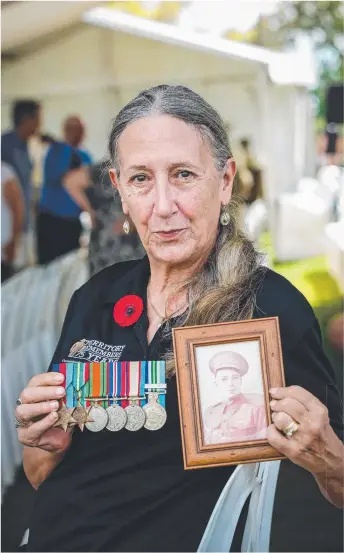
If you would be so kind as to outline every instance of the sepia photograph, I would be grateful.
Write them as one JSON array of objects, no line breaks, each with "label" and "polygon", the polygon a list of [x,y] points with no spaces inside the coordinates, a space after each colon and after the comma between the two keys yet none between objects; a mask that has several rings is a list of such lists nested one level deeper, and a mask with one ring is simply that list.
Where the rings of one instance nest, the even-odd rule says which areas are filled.
[{"label": "sepia photograph", "polygon": [[251,341],[196,347],[196,359],[200,404],[202,416],[202,427],[205,445],[264,439],[267,437],[267,422],[260,356],[260,346],[258,340]]},{"label": "sepia photograph", "polygon": [[284,457],[268,442],[268,428],[272,423],[269,389],[285,385],[284,371],[280,339],[279,322],[277,316],[268,318],[177,328],[173,329],[173,337],[184,461],[184,469],[189,469],[255,462],[280,459]]}]

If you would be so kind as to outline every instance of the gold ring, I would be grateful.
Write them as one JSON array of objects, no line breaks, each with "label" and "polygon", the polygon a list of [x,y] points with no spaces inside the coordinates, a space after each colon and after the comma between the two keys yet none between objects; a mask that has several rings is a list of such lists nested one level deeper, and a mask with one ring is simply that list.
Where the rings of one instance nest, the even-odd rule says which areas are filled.
[{"label": "gold ring", "polygon": [[287,438],[290,438],[298,431],[299,427],[299,426],[294,420],[290,422],[282,431]]}]

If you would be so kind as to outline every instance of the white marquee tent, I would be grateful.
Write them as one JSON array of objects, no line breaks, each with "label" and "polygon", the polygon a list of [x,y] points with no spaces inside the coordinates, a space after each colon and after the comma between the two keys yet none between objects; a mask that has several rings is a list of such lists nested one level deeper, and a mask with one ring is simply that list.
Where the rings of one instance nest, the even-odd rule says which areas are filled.
[{"label": "white marquee tent", "polygon": [[[314,161],[311,108],[308,89],[314,84],[314,73],[311,59],[297,53],[279,53],[253,46],[185,30],[175,26],[140,19],[91,2],[18,2],[3,11],[2,24],[3,28],[2,47],[4,53],[18,53],[12,57],[8,55],[2,69],[2,129],[9,125],[11,103],[18,97],[33,97],[41,100],[44,112],[44,130],[59,135],[62,119],[68,114],[77,113],[85,120],[87,127],[87,146],[96,159],[102,157],[106,150],[106,140],[112,119],[123,105],[144,87],[164,82],[185,84],[195,89],[217,108],[229,126],[233,143],[245,136],[251,138],[255,152],[264,163],[267,196],[271,201],[281,192],[295,189],[298,179],[305,174],[312,174]],[[25,20],[27,16],[27,32],[25,36]]]}]

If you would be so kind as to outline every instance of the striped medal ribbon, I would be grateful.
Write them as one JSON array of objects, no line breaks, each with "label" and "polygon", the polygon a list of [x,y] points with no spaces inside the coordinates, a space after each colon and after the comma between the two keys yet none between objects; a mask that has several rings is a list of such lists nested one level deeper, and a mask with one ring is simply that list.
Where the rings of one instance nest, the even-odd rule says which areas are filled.
[{"label": "striped medal ribbon", "polygon": [[58,419],[53,426],[61,428],[66,432],[68,427],[75,426],[77,422],[72,415],[73,409],[73,389],[72,385],[73,375],[73,363],[61,363],[59,364],[54,364],[52,370],[54,372],[58,372],[64,375],[64,385],[66,392],[65,396],[60,402],[60,406],[58,412]]},{"label": "striped medal ribbon", "polygon": [[63,385],[66,391],[66,395],[64,397],[61,401],[65,404],[67,408],[73,408],[73,391],[72,387],[73,379],[73,363],[61,363],[59,364],[54,364],[52,368],[52,372],[58,372],[64,376],[64,381]]},{"label": "striped medal ribbon", "polygon": [[90,374],[90,363],[73,363],[73,401],[74,409],[72,413],[73,418],[77,423],[81,431],[83,431],[86,423],[94,422],[89,414],[90,408],[86,409],[85,404],[86,384],[89,380]]},{"label": "striped medal ribbon", "polygon": [[145,428],[152,431],[161,429],[164,425],[167,419],[167,415],[165,407],[166,383],[166,365],[165,361],[148,361],[147,376],[147,382],[145,386],[146,393],[148,394],[148,401],[143,408],[145,412],[146,416]]}]

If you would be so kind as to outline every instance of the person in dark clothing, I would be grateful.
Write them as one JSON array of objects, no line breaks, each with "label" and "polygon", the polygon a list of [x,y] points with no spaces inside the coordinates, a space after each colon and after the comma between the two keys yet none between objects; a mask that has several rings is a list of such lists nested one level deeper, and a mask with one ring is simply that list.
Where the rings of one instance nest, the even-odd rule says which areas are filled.
[{"label": "person in dark clothing", "polygon": [[3,133],[1,139],[1,160],[9,165],[15,171],[17,179],[21,187],[24,200],[25,214],[23,222],[21,241],[22,255],[22,262],[24,266],[29,262],[29,233],[31,226],[31,210],[33,190],[32,183],[32,162],[29,155],[28,144],[29,139],[38,132],[41,121],[41,110],[39,102],[32,100],[18,100],[13,106],[12,114],[13,130]]},{"label": "person in dark clothing", "polygon": [[82,192],[77,196],[70,194],[70,188],[81,182],[88,186],[89,180],[89,173],[88,168],[92,161],[88,153],[79,147],[84,135],[83,127],[79,119],[72,117],[66,120],[64,126],[64,142],[56,141],[52,143],[46,155],[43,172],[43,182],[37,217],[37,251],[38,263],[44,265],[59,257],[79,248],[82,229],[80,215],[82,211],[88,211],[93,218],[93,212],[86,195]]},{"label": "person in dark clothing", "polygon": [[[109,140],[111,182],[119,191],[125,216],[135,225],[147,254],[143,260],[115,264],[94,275],[72,298],[60,338],[48,372],[36,375],[21,393],[15,413],[19,439],[24,446],[24,469],[29,480],[38,493],[30,525],[29,551],[196,551],[215,505],[234,467],[225,467],[184,470],[177,388],[172,346],[172,328],[278,316],[287,386],[270,390],[271,410],[267,409],[267,438],[270,444],[296,464],[313,475],[322,494],[338,507],[344,506],[342,424],[340,397],[335,385],[333,371],[322,348],[319,326],[311,307],[306,300],[287,280],[262,265],[260,256],[238,226],[235,203],[231,199],[233,182],[236,169],[222,120],[216,111],[199,95],[184,86],[161,85],[142,92],[117,114]],[[165,424],[153,431],[144,426],[145,416],[141,417],[139,427],[110,432],[103,427],[108,423],[106,411],[101,415],[103,432],[80,431],[77,427],[64,431],[65,419],[58,418],[59,400],[67,394],[80,393],[80,379],[65,380],[64,375],[53,371],[55,363],[87,369],[92,361],[97,379],[87,392],[95,403],[107,397],[106,387],[109,381],[116,386],[118,400],[130,401],[128,414],[151,384],[150,375],[142,383],[142,362],[152,361],[155,368],[160,360],[166,360],[166,384],[159,378],[167,394],[160,394],[166,409]],[[100,380],[100,370],[107,361],[118,371],[115,377]],[[60,411],[70,421],[71,414],[61,406]],[[186,364],[177,370],[190,371]],[[94,403],[89,414],[98,410]]]}]

